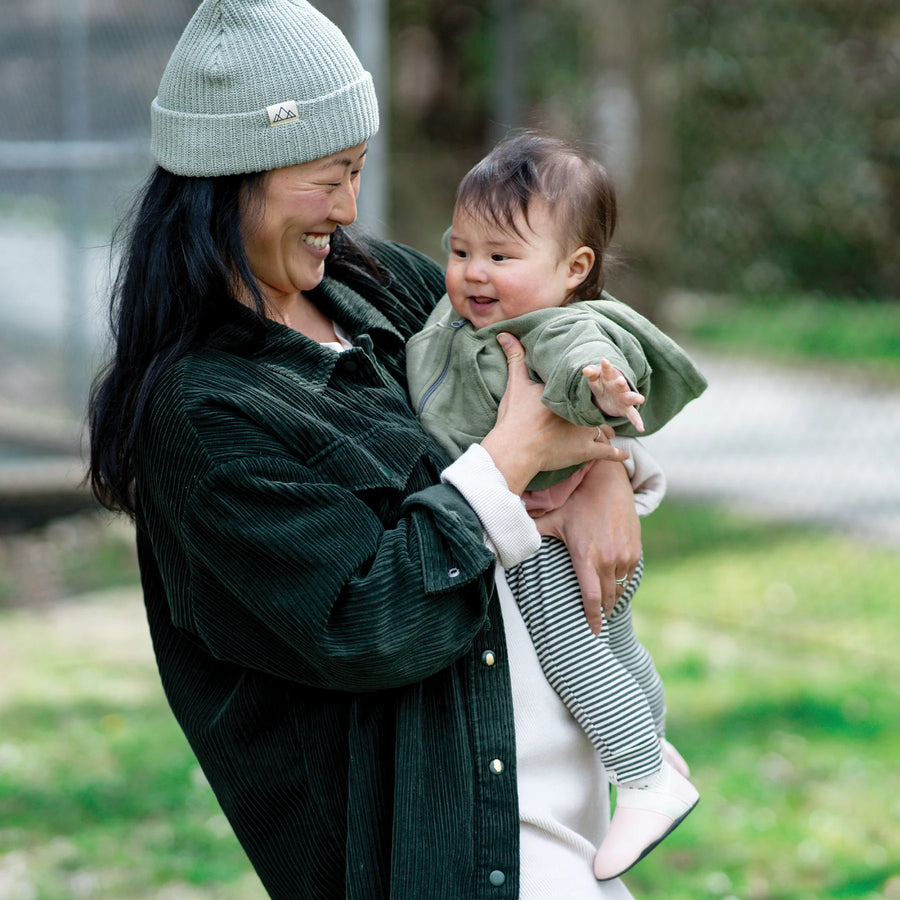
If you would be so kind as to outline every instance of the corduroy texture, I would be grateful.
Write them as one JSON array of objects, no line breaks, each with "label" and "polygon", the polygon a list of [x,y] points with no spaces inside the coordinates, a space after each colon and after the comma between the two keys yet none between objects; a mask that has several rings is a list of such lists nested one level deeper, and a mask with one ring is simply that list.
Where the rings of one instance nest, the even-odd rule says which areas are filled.
[{"label": "corduroy texture", "polygon": [[167,371],[154,388],[136,448],[139,549],[143,589],[158,664],[169,702],[226,814],[273,900],[515,900],[519,894],[519,839],[513,707],[503,624],[492,584],[493,558],[483,545],[481,523],[455,487],[436,483],[447,458],[416,423],[405,390],[403,342],[420,327],[444,286],[439,266],[395,245],[379,243],[372,248],[388,283],[349,286],[326,279],[314,295],[317,305],[350,335],[355,347],[339,355],[272,321],[261,339],[251,311],[223,303],[223,323],[230,345],[192,353]]},{"label": "corduroy texture", "polygon": [[318,159],[369,140],[378,130],[378,109],[372,80],[339,29],[305,0],[204,0],[193,16],[171,56],[151,108],[151,150],[158,165],[180,176],[213,176],[266,171]]}]

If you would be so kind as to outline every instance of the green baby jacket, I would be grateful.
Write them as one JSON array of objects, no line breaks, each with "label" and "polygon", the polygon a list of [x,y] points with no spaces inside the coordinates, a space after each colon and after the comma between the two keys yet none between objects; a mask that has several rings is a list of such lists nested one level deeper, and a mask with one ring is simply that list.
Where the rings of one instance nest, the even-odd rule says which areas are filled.
[{"label": "green baby jacket", "polygon": [[[544,384],[543,402],[557,414],[579,425],[612,425],[618,434],[633,436],[637,433],[627,418],[607,418],[595,404],[581,369],[606,357],[646,399],[639,409],[648,435],[656,431],[705,390],[707,383],[683,349],[642,315],[604,292],[599,300],[575,302],[563,307],[538,310],[478,330],[455,312],[445,294],[421,330],[407,344],[407,370],[411,400],[419,420],[454,458],[472,444],[480,441],[494,425],[507,378],[507,360],[495,336],[504,330],[522,341],[531,376]],[[553,473],[540,473],[528,487],[532,490],[555,484],[574,469]]]}]

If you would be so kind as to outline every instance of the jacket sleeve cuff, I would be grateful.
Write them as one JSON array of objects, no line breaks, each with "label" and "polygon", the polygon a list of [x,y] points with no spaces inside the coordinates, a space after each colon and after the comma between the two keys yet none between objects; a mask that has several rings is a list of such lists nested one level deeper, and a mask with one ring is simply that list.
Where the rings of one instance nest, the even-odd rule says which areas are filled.
[{"label": "jacket sleeve cuff", "polygon": [[659,506],[666,492],[667,485],[665,475],[657,461],[641,443],[633,438],[616,436],[612,440],[613,445],[625,450],[629,455],[624,464],[632,484],[635,496],[635,504],[639,517],[649,515]]},{"label": "jacket sleeve cuff", "polygon": [[521,499],[509,490],[504,477],[496,467],[487,451],[478,444],[473,444],[453,463],[441,473],[441,480],[455,487],[463,496],[480,520],[488,546],[496,555],[501,566],[508,568],[521,562],[540,548],[541,538],[533,519],[529,516]]}]

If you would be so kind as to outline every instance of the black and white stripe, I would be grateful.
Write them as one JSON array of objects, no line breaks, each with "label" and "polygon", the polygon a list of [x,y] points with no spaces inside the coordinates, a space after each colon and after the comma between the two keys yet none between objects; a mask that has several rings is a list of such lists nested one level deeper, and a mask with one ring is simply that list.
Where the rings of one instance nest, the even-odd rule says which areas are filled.
[{"label": "black and white stripe", "polygon": [[664,734],[665,706],[663,683],[646,648],[637,640],[632,623],[631,602],[642,577],[643,559],[599,635],[593,635],[585,619],[580,590],[568,550],[563,542],[545,537],[538,553],[506,572],[508,584],[519,606],[546,677],[599,752],[612,783],[630,781],[657,772],[662,764],[658,738]]}]

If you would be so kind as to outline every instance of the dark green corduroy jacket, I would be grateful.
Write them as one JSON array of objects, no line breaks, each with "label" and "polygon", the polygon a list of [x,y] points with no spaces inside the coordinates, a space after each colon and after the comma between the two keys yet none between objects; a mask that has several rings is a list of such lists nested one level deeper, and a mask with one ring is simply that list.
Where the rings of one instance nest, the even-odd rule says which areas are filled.
[{"label": "dark green corduroy jacket", "polygon": [[438,481],[447,457],[417,423],[406,398],[404,343],[420,327],[444,288],[440,267],[407,249],[384,243],[375,253],[392,280],[385,288],[323,281],[315,299],[351,336],[355,348],[339,355],[274,322],[261,328],[249,312],[231,304],[214,348],[192,354],[167,370],[154,390],[139,435],[137,454],[138,541],[144,594],[161,676],[170,704],[239,839],[273,898],[429,899],[514,898],[518,893],[518,818],[512,705],[502,623],[492,584],[493,558],[483,544],[480,522],[455,489]]}]

